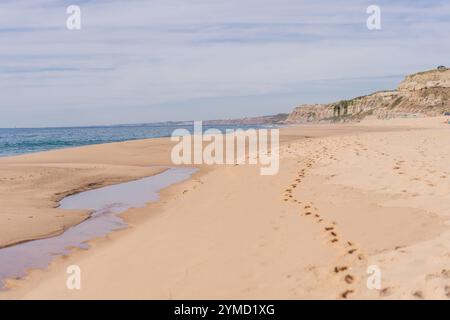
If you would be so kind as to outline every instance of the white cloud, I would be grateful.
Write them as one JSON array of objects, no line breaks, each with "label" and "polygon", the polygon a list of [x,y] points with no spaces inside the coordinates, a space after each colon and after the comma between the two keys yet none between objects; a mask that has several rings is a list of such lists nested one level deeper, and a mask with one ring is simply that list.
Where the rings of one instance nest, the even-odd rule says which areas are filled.
[{"label": "white cloud", "polygon": [[[41,125],[49,124],[45,117],[56,109],[79,110],[102,113],[107,106],[113,110],[124,108],[147,107],[146,121],[176,118],[169,106],[163,111],[152,106],[160,104],[168,105],[203,98],[225,97],[232,103],[232,97],[253,95],[255,104],[268,95],[288,94],[300,90],[305,91],[312,82],[325,79],[370,77],[403,74],[448,63],[450,48],[450,5],[444,1],[430,1],[417,3],[378,1],[382,11],[382,31],[370,31],[366,29],[366,8],[372,1],[350,1],[246,0],[213,1],[209,0],[99,1],[68,1],[46,0],[15,0],[0,2],[0,89],[2,93],[0,108],[5,110],[0,126],[14,125],[23,115],[23,110],[32,110],[39,115],[26,123]],[[82,10],[82,31],[65,30],[65,7],[71,4],[79,4]],[[217,114],[212,107],[202,111],[196,110],[191,117],[206,118],[202,113]],[[337,82],[331,79],[317,97],[318,101],[327,96],[327,86]],[[273,112],[279,107],[274,101]],[[348,88],[348,94],[357,93]]]}]

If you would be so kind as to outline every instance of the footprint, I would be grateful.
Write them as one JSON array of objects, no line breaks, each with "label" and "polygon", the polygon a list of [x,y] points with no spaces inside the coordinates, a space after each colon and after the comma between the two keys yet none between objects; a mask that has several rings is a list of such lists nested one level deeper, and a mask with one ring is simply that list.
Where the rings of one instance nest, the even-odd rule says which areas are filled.
[{"label": "footprint", "polygon": [[445,289],[445,294],[449,299],[450,297],[450,287],[448,284],[446,287],[445,285],[444,291]]},{"label": "footprint", "polygon": [[337,273],[342,272],[348,270],[348,267],[346,266],[337,266],[334,268],[334,272]]},{"label": "footprint", "polygon": [[354,292],[354,290],[348,290],[344,291],[341,295],[342,298],[347,299],[348,295]]},{"label": "footprint", "polygon": [[381,289],[379,295],[383,297],[388,296],[392,293],[392,291],[390,287],[386,287],[386,288]]},{"label": "footprint", "polygon": [[346,283],[350,284],[353,283],[354,279],[354,278],[353,276],[348,274],[349,275],[346,275],[344,279]]},{"label": "footprint", "polygon": [[450,269],[443,269],[441,272],[442,277],[446,279],[449,279],[450,277]]}]

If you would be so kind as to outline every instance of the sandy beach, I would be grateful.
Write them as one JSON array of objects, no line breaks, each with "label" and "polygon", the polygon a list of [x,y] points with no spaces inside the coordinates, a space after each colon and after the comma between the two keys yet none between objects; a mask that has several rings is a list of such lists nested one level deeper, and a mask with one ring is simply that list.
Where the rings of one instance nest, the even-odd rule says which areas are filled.
[{"label": "sandy beach", "polygon": [[[365,120],[358,124],[318,125],[297,125],[281,129],[279,174],[261,177],[258,166],[250,165],[197,166],[200,170],[188,180],[163,190],[160,201],[127,211],[123,216],[130,227],[90,242],[91,249],[75,251],[68,256],[57,258],[47,270],[31,270],[25,279],[8,279],[8,291],[0,292],[0,299],[342,299],[450,299],[450,226],[448,222],[450,214],[450,128],[445,117],[415,119]],[[73,148],[12,157],[0,158],[0,247],[10,246],[24,241],[56,235],[87,218],[90,212],[57,209],[58,201],[69,194],[153,175],[173,166],[170,160],[171,141],[167,137]],[[66,267],[75,264],[82,269],[82,290],[68,290]],[[381,272],[381,289],[368,289],[367,284],[369,266],[377,266]]]}]

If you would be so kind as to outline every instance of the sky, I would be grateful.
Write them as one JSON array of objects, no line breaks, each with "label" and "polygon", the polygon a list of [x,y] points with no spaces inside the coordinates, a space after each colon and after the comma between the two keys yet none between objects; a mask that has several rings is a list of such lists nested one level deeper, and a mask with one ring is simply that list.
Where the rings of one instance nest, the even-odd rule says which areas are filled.
[{"label": "sky", "polygon": [[[450,0],[325,0],[321,1],[285,0],[34,0],[0,0],[0,127],[83,126],[185,120],[200,120],[264,115],[290,111],[297,105],[308,103],[323,103],[346,99],[380,90],[394,89],[407,74],[434,68],[438,65],[450,65]],[[70,30],[66,28],[67,8],[70,4],[81,7],[81,30]],[[374,4],[381,8],[381,30],[369,30],[366,25],[368,6]]]}]

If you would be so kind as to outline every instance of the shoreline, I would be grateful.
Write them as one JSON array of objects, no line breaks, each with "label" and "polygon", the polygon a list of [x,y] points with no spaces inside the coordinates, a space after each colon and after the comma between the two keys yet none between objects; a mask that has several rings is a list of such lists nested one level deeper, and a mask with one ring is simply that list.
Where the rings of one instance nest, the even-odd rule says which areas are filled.
[{"label": "shoreline", "polygon": [[[36,167],[43,165],[43,167],[56,165],[65,164],[64,160],[60,162],[58,158],[64,157],[65,152],[74,154],[96,148],[122,146],[129,143],[144,144],[148,142],[151,146],[154,142],[161,143],[166,149],[174,145],[168,137],[156,137],[158,138],[139,139],[135,139],[117,142],[111,142],[96,144],[54,149],[10,156],[0,157],[0,171],[3,165],[10,167],[26,167],[24,166]],[[55,191],[49,198],[52,204],[48,205],[48,209],[58,209],[60,201],[64,198],[71,195],[112,185],[131,181],[155,175],[167,170],[170,166],[174,166],[167,155],[163,161],[159,159],[155,164],[145,165],[141,163],[137,165],[138,167],[145,166],[151,172],[130,176],[127,175],[116,178],[109,177],[109,176],[89,182],[83,182],[76,184],[71,184],[66,190],[60,191]],[[37,234],[15,241],[3,244],[0,237],[0,249],[5,248],[30,241],[49,238],[60,235],[67,229],[80,223],[89,218],[91,212],[83,211],[83,214],[73,222],[61,229],[53,230],[43,234]],[[314,127],[318,125],[291,125],[283,127],[287,130],[300,126],[305,128]],[[84,159],[73,164],[83,166],[93,161],[90,159]],[[202,169],[203,165],[190,165]],[[44,161],[40,158],[47,159],[51,159],[51,161]],[[156,158],[160,158],[159,154]],[[0,200],[2,196],[0,192]]]},{"label": "shoreline", "polygon": [[[171,186],[161,191],[161,197],[158,203],[148,205],[145,209],[139,210],[129,210],[121,215],[130,226],[126,230],[114,232],[107,237],[89,242],[92,246],[92,249],[85,252],[77,250],[68,257],[59,259],[47,269],[52,273],[61,274],[56,270],[61,270],[61,265],[68,261],[81,260],[94,256],[103,248],[111,248],[117,245],[118,238],[130,237],[137,231],[136,228],[142,229],[141,224],[145,224],[148,228],[150,220],[161,220],[161,214],[171,208],[175,202],[179,200],[184,194],[181,189],[191,190],[188,194],[193,192],[192,185],[197,185],[196,181],[212,175],[223,176],[223,172],[233,172],[234,168],[216,167],[207,166],[202,168],[187,181],[175,186]],[[22,296],[25,293],[25,287],[33,287],[42,284],[38,279],[42,277],[47,278],[49,272],[31,271],[30,276],[26,279],[22,281],[12,280],[12,285],[15,289],[12,290],[12,295]],[[283,148],[288,149],[288,144],[304,140],[298,140],[299,138],[309,140],[309,136],[302,138],[305,135],[294,132],[299,129],[293,128],[292,137],[289,133],[290,128],[286,128],[282,140]],[[338,126],[338,132],[344,128],[350,126]],[[148,217],[142,212],[152,212]],[[324,127],[320,127],[318,131],[322,131]],[[369,134],[374,131],[378,131],[377,130],[369,130]],[[147,140],[140,142],[145,144]],[[199,183],[198,188],[203,187]],[[352,127],[350,131],[356,130]],[[0,299],[3,298],[0,292]],[[350,136],[355,134],[350,132]],[[322,140],[331,138],[321,138]],[[399,129],[393,129],[394,132]]]},{"label": "shoreline", "polygon": [[64,198],[60,203],[60,207],[65,210],[77,209],[84,210],[89,209],[92,213],[89,218],[76,225],[69,228],[60,235],[35,241],[29,241],[0,250],[0,261],[5,263],[0,270],[0,290],[3,289],[3,282],[13,278],[18,279],[26,276],[27,270],[37,269],[45,270],[53,260],[62,256],[70,256],[70,248],[89,249],[89,241],[107,236],[115,231],[129,227],[121,217],[121,213],[131,208],[139,208],[144,206],[148,203],[158,201],[160,190],[185,180],[197,170],[192,168],[171,168],[163,172],[153,176],[88,191]]},{"label": "shoreline", "polygon": [[[17,130],[19,134],[21,130],[39,131],[42,130],[71,130],[90,129],[105,128],[113,130],[118,130],[120,135],[120,130],[124,128],[142,128],[142,127],[155,130],[156,128],[169,130],[163,134],[157,129],[153,136],[147,135],[141,135],[137,137],[129,137],[112,140],[98,140],[95,142],[88,142],[81,140],[77,140],[77,142],[63,144],[55,147],[53,144],[49,144],[53,147],[45,147],[42,149],[37,149],[35,150],[24,147],[22,148],[30,151],[17,153],[0,153],[0,158],[8,158],[24,156],[60,150],[64,150],[76,148],[81,148],[91,146],[107,144],[129,142],[153,139],[171,139],[172,131],[178,129],[186,129],[191,132],[191,126],[194,127],[194,121],[190,124],[176,124],[172,125],[168,124],[159,126],[135,125],[118,125],[106,126],[70,127],[29,128],[0,128],[0,130],[10,130],[12,131]],[[230,123],[222,124],[214,124],[203,123],[205,130],[211,127],[218,126],[221,130],[251,127],[256,129],[273,128],[282,128],[284,125],[272,124],[242,124],[242,125]],[[8,150],[8,145],[6,147]]]},{"label": "shoreline", "polygon": [[[151,177],[157,175],[171,169],[168,167],[164,169],[161,168],[160,171],[156,171],[148,176],[136,177],[130,180],[126,179],[125,180],[105,181],[96,183],[92,183],[88,185],[82,186],[60,193],[54,197],[55,206],[50,208],[58,209],[69,210],[61,208],[60,202],[64,199],[71,196],[90,191],[124,183],[136,181],[142,179]],[[93,211],[86,209],[79,209],[88,212],[86,217],[78,223],[68,226],[67,229],[59,231],[55,231],[55,233],[50,233],[41,237],[34,238],[30,238],[25,240],[13,243],[2,246],[0,246],[0,250],[6,248],[32,241],[39,240],[47,239],[58,236],[65,232],[68,229],[76,226],[91,218]],[[152,167],[150,168],[157,169]]]},{"label": "shoreline", "polygon": [[[134,177],[130,179],[125,178],[122,180],[100,181],[97,183],[90,183],[87,185],[80,185],[80,186],[54,196],[52,200],[54,202],[54,206],[48,208],[60,209],[60,203],[64,198],[81,193],[98,189],[105,187],[134,181],[153,176],[162,173],[170,168],[166,169],[160,169],[160,171],[156,171],[147,176],[146,175],[139,177]],[[78,222],[68,226],[63,230],[58,230],[41,236],[31,237],[17,242],[9,243],[5,245],[0,246],[0,250],[6,248],[32,241],[46,239],[61,235],[63,233],[68,229],[72,227],[76,226],[82,223],[91,217],[93,211],[85,209],[81,211],[86,212],[86,216]]]},{"label": "shoreline", "polygon": [[[208,166],[200,168],[187,179],[173,184],[159,191],[159,199],[154,202],[146,202],[145,208],[149,214],[136,214],[134,211],[142,208],[131,208],[117,215],[127,224],[125,228],[112,231],[105,235],[91,239],[85,242],[88,248],[84,249],[73,247],[69,248],[70,252],[66,255],[60,255],[55,257],[45,269],[30,269],[26,270],[26,276],[16,279],[9,278],[4,279],[6,291],[0,290],[0,300],[7,300],[20,298],[24,284],[34,286],[34,284],[45,280],[48,273],[61,268],[62,265],[66,263],[68,259],[72,260],[76,260],[90,254],[93,250],[99,250],[112,244],[123,236],[132,232],[137,223],[150,220],[152,216],[161,214],[160,209],[166,202],[170,196],[184,188],[195,180],[214,170],[214,166]],[[136,180],[147,178],[165,171],[162,171],[147,177],[137,178]],[[31,239],[23,242],[28,242],[41,239]],[[96,190],[94,189],[88,189],[80,192]],[[129,182],[130,181],[122,181],[117,184]],[[82,223],[83,221],[75,225],[70,227],[74,227]],[[106,185],[98,188],[106,187],[112,185]],[[59,235],[51,235],[50,238]]]},{"label": "shoreline", "polygon": [[[101,187],[139,179],[161,173],[169,167],[170,163],[160,155],[143,155],[143,159],[138,159],[133,163],[127,163],[128,150],[122,150],[123,154],[115,158],[104,159],[103,154],[115,154],[109,150],[129,148],[129,144],[137,146],[131,150],[144,148],[148,144],[157,147],[162,144],[166,148],[169,144],[169,140],[163,139],[156,139],[94,145],[64,149],[59,149],[43,152],[0,158],[0,173],[5,177],[0,180],[0,198],[5,213],[10,212],[5,218],[0,235],[0,247],[6,247],[23,242],[51,237],[62,233],[68,228],[81,222],[89,217],[89,212],[85,210],[64,211],[59,209],[58,202],[69,195]],[[36,218],[41,218],[45,221],[32,221]],[[10,228],[15,229],[8,234]]]}]

